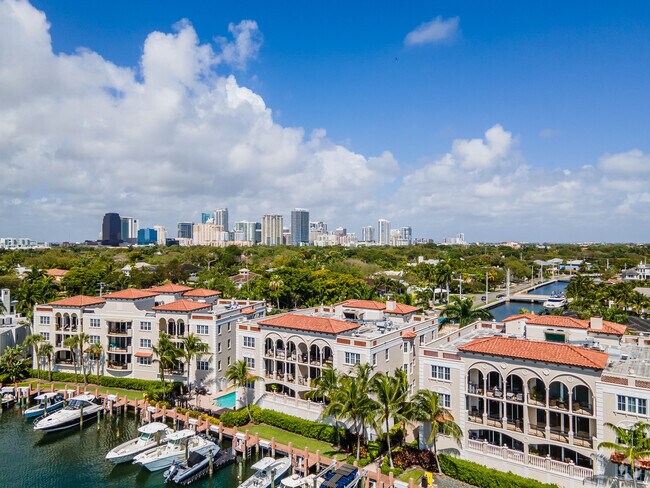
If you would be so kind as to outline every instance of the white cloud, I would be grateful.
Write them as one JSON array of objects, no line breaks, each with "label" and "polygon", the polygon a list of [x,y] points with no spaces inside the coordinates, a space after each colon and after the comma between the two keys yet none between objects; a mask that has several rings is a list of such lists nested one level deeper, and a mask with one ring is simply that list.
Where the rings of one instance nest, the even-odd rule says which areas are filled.
[{"label": "white cloud", "polygon": [[454,17],[447,19],[443,19],[440,15],[432,20],[421,24],[412,31],[407,34],[404,40],[404,44],[408,47],[429,44],[436,44],[453,41],[457,37],[459,30],[459,17]]},{"label": "white cloud", "polygon": [[615,154],[606,154],[599,159],[598,166],[603,172],[607,174],[623,175],[650,174],[650,155],[643,153],[640,149],[635,149],[627,152]]},{"label": "white cloud", "polygon": [[223,37],[218,37],[217,39],[222,51],[219,57],[222,61],[235,66],[240,69],[245,69],[249,60],[256,59],[263,41],[263,36],[257,24],[254,20],[244,20],[237,24],[230,23],[228,29],[233,37],[233,42]]}]

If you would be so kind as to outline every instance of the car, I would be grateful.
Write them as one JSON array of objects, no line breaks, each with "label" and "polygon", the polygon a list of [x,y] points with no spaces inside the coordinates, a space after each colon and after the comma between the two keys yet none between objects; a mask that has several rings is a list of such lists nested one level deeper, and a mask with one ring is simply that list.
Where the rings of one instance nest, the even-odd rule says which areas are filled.
[{"label": "car", "polygon": [[504,298],[507,296],[504,294],[499,294],[495,297],[498,299]]},{"label": "car", "polygon": [[481,295],[481,300],[482,302],[486,302],[486,297],[484,294],[482,297]]}]

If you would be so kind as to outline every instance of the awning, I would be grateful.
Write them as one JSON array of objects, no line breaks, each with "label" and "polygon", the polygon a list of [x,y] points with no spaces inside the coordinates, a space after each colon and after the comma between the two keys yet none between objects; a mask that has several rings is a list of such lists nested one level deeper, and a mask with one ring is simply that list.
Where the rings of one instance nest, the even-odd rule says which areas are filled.
[{"label": "awning", "polygon": [[153,356],[153,352],[149,351],[137,351],[135,354],[136,357],[151,357]]}]

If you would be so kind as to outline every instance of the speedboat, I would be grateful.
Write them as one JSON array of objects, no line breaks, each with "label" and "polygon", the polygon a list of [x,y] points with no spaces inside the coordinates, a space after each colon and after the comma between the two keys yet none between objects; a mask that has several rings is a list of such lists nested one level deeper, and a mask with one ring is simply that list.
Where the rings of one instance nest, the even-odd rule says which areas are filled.
[{"label": "speedboat", "polygon": [[174,460],[184,460],[188,458],[191,453],[196,452],[205,456],[210,452],[219,448],[214,442],[210,441],[205,438],[198,435],[191,429],[185,429],[169,435],[167,445],[156,447],[135,456],[133,463],[138,464],[151,471],[157,471],[170,467]]},{"label": "speedboat", "polygon": [[36,405],[25,410],[24,415],[27,418],[37,417],[63,408],[65,403],[63,395],[61,393],[53,392],[47,392],[34,397],[39,403]]},{"label": "speedboat", "polygon": [[172,434],[173,430],[165,424],[160,422],[152,422],[139,428],[140,436],[121,444],[107,453],[106,459],[116,464],[132,461],[136,455],[168,442],[168,436]]},{"label": "speedboat", "polygon": [[304,477],[298,474],[294,474],[282,480],[280,486],[283,488],[314,488],[316,480],[318,480],[322,483],[327,475],[335,470],[337,465],[336,460],[317,474],[311,474]]},{"label": "speedboat", "polygon": [[347,464],[343,464],[333,470],[318,476],[319,487],[326,488],[347,488],[356,487],[359,482],[363,477],[365,473],[359,470],[359,468]]},{"label": "speedboat", "polygon": [[265,457],[250,467],[257,471],[248,479],[238,486],[238,488],[268,488],[273,484],[278,483],[288,471],[291,465],[291,461],[289,457],[284,457],[277,460],[271,457]]},{"label": "speedboat", "polygon": [[3,387],[0,389],[1,401],[1,408],[4,410],[14,405],[16,401],[15,391],[13,387]]},{"label": "speedboat", "polygon": [[183,485],[187,485],[208,474],[212,463],[212,470],[216,470],[235,461],[236,455],[231,449],[223,450],[216,449],[204,455],[197,452],[191,453],[186,461],[174,461],[168,470],[164,472],[165,481]]},{"label": "speedboat", "polygon": [[47,416],[44,415],[36,419],[34,423],[34,430],[49,432],[63,430],[81,425],[97,418],[97,414],[103,409],[102,405],[98,403],[95,396],[91,394],[83,394],[72,398],[64,408]]},{"label": "speedboat", "polygon": [[543,303],[543,307],[549,309],[555,309],[560,308],[566,306],[567,302],[566,297],[562,296],[551,296]]}]

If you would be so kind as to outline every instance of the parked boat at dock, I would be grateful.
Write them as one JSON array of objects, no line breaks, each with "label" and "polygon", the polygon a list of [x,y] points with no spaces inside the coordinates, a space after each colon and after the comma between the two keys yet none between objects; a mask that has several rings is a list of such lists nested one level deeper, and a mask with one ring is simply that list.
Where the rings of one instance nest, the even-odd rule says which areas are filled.
[{"label": "parked boat at dock", "polygon": [[192,429],[186,429],[168,435],[168,442],[166,445],[153,448],[134,457],[133,463],[138,464],[151,471],[158,471],[169,467],[176,460],[183,460],[188,458],[191,453],[196,452],[203,455],[206,455],[214,450],[220,449],[215,443],[203,437],[198,435]]},{"label": "parked boat at dock", "polygon": [[327,488],[352,488],[357,486],[359,482],[363,477],[365,473],[359,470],[359,468],[346,464],[342,464],[334,470],[319,476],[318,479],[318,487]]},{"label": "parked boat at dock", "polygon": [[279,483],[288,471],[291,465],[291,461],[289,457],[284,457],[277,460],[271,457],[265,457],[250,467],[257,472],[237,487],[240,488],[269,488],[272,483]]},{"label": "parked boat at dock", "polygon": [[169,435],[173,434],[173,430],[165,424],[160,422],[153,422],[143,426],[138,429],[140,433],[139,437],[130,440],[114,448],[106,454],[106,459],[116,464],[132,461],[137,455],[156,447],[167,443]]},{"label": "parked boat at dock", "polygon": [[1,403],[1,408],[4,410],[14,405],[16,401],[15,391],[13,387],[3,387],[0,389]]},{"label": "parked boat at dock", "polygon": [[34,430],[39,431],[50,432],[62,430],[78,426],[82,423],[88,422],[97,418],[97,414],[103,409],[102,405],[97,403],[96,396],[89,394],[82,394],[71,399],[66,407],[49,415],[37,418],[34,423]]},{"label": "parked boat at dock", "polygon": [[557,295],[553,294],[543,303],[543,307],[547,309],[554,309],[561,308],[567,305],[567,300],[565,296],[561,295]]},{"label": "parked boat at dock", "polygon": [[54,412],[64,407],[65,403],[64,397],[61,393],[55,392],[46,392],[35,397],[35,400],[39,402],[38,404],[25,410],[24,415],[27,418],[32,418]]},{"label": "parked boat at dock", "polygon": [[218,449],[205,455],[195,452],[191,453],[186,461],[174,461],[168,470],[164,472],[165,482],[172,482],[177,484],[186,485],[191,483],[208,474],[210,469],[210,465],[212,462],[212,469],[215,471],[226,465],[235,461],[236,455],[231,449],[219,451]]}]

